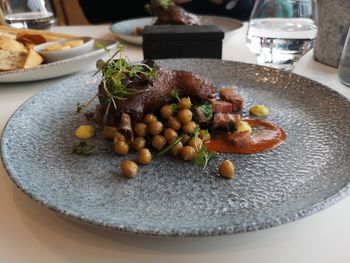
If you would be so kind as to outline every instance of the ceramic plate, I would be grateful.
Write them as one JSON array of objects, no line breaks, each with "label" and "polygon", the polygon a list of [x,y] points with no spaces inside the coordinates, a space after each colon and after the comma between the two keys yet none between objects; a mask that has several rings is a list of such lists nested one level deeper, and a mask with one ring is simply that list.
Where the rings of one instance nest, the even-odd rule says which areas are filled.
[{"label": "ceramic plate", "polygon": [[[91,68],[91,65],[96,63],[96,60],[100,58],[105,56],[104,50],[96,47],[93,50],[85,54],[62,60],[54,62],[43,64],[39,66],[27,69],[21,69],[9,71],[0,72],[0,83],[20,82],[24,82],[41,80],[54,78],[63,76],[71,74]],[[116,44],[111,41],[97,40],[99,43],[104,44],[107,48],[114,49]]]},{"label": "ceramic plate", "polygon": [[[135,35],[135,31],[137,27],[142,28],[148,25],[152,25],[156,19],[152,17],[147,17],[145,18],[140,18],[127,20],[115,23],[111,27],[111,31],[115,33],[117,37],[129,43],[140,45],[142,44],[142,36]],[[197,17],[199,17],[202,25],[208,25],[213,24],[219,26],[225,33],[225,38],[234,32],[234,31],[242,26],[242,23],[239,21],[231,18],[216,16],[209,16],[201,15]]]},{"label": "ceramic plate", "polygon": [[[204,171],[193,163],[172,157],[156,158],[151,164],[142,167],[135,178],[127,179],[119,174],[118,168],[121,160],[137,158],[135,154],[119,157],[112,153],[112,142],[101,139],[100,134],[89,142],[97,146],[97,154],[87,157],[77,156],[71,152],[77,141],[74,136],[75,128],[86,122],[84,116],[75,112],[76,103],[87,100],[96,93],[99,77],[92,78],[90,74],[77,75],[53,86],[31,98],[14,113],[3,132],[1,151],[4,165],[15,184],[32,198],[46,207],[71,218],[105,228],[141,234],[172,236],[200,236],[219,235],[263,229],[292,221],[314,213],[336,202],[349,193],[350,172],[350,103],[346,98],[319,83],[294,74],[253,65],[226,61],[193,59],[189,60],[167,60],[160,62],[166,67],[190,70],[208,77],[218,86],[236,85],[245,102],[244,113],[251,105],[264,103],[270,107],[271,113],[268,119],[284,128],[288,139],[279,147],[273,150],[253,155],[221,154],[219,158],[212,160]],[[236,179],[228,180],[218,176],[217,167],[223,159],[233,160],[236,167]]]}]

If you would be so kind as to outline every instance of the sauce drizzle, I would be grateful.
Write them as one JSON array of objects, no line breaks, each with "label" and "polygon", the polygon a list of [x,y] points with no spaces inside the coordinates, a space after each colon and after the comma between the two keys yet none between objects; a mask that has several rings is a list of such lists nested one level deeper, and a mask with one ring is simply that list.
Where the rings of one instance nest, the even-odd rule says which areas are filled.
[{"label": "sauce drizzle", "polygon": [[217,138],[213,138],[206,142],[205,141],[205,145],[209,151],[213,151],[221,153],[227,153],[250,154],[257,153],[276,148],[278,146],[285,141],[286,137],[285,133],[280,127],[273,123],[265,120],[255,119],[244,119],[244,121],[248,122],[253,129],[252,134],[252,139],[250,143],[244,147],[239,147],[234,145],[228,141],[228,137],[227,135]]}]

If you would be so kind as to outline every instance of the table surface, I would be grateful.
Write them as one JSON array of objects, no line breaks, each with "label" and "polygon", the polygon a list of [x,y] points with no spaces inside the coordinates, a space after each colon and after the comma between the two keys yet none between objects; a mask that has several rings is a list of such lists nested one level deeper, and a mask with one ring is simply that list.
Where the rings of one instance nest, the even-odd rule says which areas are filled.
[{"label": "table surface", "polygon": [[[350,197],[346,198],[338,203],[318,213],[297,221],[276,227],[258,231],[228,236],[200,238],[164,238],[137,236],[103,230],[66,219],[58,215],[33,201],[14,186],[1,163],[0,164],[0,262],[155,262],[159,261],[174,262],[257,262],[261,263],[288,262],[346,262],[350,262],[350,254],[347,249],[350,242]],[[68,77],[64,77],[56,79],[27,83],[0,84],[0,133],[13,112],[26,100],[41,90]],[[297,64],[294,72],[322,83],[350,98],[350,88],[340,84],[337,78],[337,70],[323,65],[313,60],[312,52],[308,52]],[[247,28],[246,24],[223,42],[223,59],[255,63],[255,59],[245,44],[245,35]],[[90,35],[97,38],[115,39],[114,35],[110,33],[108,25],[91,26],[57,27],[52,31],[82,35]],[[139,46],[127,45],[127,52],[132,61],[142,60],[142,50]],[[95,68],[92,64],[91,70]]]}]

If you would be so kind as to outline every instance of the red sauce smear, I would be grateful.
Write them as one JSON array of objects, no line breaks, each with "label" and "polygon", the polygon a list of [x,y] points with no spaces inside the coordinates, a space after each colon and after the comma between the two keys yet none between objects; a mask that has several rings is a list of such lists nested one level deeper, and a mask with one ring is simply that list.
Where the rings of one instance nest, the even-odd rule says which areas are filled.
[{"label": "red sauce smear", "polygon": [[244,147],[238,147],[234,145],[228,141],[227,136],[221,136],[218,138],[213,138],[206,142],[205,145],[209,151],[213,151],[223,153],[227,153],[250,154],[257,153],[276,148],[278,146],[286,140],[286,135],[284,131],[278,126],[270,122],[265,120],[255,119],[244,119],[244,121],[248,122],[253,129],[252,135],[252,139],[250,143]]}]

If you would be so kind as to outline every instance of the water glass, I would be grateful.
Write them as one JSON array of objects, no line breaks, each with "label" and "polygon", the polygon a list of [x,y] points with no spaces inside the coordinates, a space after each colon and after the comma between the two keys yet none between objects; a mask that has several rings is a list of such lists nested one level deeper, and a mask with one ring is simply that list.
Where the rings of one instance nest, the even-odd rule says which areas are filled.
[{"label": "water glass", "polygon": [[346,40],[344,46],[342,54],[339,65],[338,72],[339,80],[345,85],[350,87],[350,28],[349,28]]},{"label": "water glass", "polygon": [[5,22],[12,27],[26,29],[48,29],[55,23],[55,19],[49,0],[5,0],[2,7],[4,15]]},{"label": "water glass", "polygon": [[317,28],[315,23],[316,15],[316,0],[256,0],[250,19],[246,38],[247,44],[251,51],[256,55],[258,64],[269,66],[280,69],[289,70],[293,69],[295,62],[309,50],[313,47],[317,32]]}]

